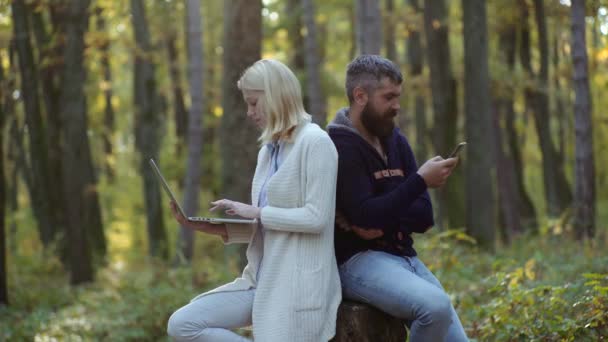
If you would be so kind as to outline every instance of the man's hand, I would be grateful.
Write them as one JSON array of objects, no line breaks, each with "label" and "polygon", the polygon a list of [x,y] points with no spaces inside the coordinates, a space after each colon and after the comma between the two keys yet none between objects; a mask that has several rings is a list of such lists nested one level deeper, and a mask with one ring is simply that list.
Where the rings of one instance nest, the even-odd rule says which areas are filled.
[{"label": "man's hand", "polygon": [[212,211],[219,209],[226,209],[225,213],[231,215],[237,215],[243,217],[243,218],[256,219],[260,218],[261,212],[260,208],[239,202],[229,200],[225,199],[221,199],[210,203],[215,206],[209,210]]},{"label": "man's hand", "polygon": [[384,235],[382,229],[364,229],[360,227],[350,224],[341,212],[336,211],[335,219],[336,223],[341,230],[347,231],[351,231],[361,238],[365,240],[370,240],[378,238]]},{"label": "man's hand", "polygon": [[445,184],[447,179],[458,162],[458,158],[454,157],[454,158],[443,159],[441,156],[437,156],[426,161],[418,170],[417,173],[422,177],[429,188],[436,188],[440,187]]}]

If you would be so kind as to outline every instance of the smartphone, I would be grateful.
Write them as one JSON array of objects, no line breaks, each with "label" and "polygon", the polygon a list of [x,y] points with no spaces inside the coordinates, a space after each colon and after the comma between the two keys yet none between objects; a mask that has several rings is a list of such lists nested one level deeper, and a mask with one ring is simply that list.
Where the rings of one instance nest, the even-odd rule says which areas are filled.
[{"label": "smartphone", "polygon": [[467,143],[466,142],[462,142],[458,144],[450,154],[448,157],[449,158],[457,157],[461,150],[465,147]]}]

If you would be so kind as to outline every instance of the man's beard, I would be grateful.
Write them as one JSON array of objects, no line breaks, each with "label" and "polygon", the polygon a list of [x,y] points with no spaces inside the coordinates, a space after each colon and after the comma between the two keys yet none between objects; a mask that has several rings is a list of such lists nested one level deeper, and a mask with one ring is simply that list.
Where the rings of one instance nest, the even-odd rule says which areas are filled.
[{"label": "man's beard", "polygon": [[393,118],[396,116],[397,112],[394,110],[390,110],[386,112],[382,113],[378,113],[368,102],[361,113],[361,121],[364,126],[371,134],[380,138],[385,138],[391,135],[394,129],[395,125]]}]

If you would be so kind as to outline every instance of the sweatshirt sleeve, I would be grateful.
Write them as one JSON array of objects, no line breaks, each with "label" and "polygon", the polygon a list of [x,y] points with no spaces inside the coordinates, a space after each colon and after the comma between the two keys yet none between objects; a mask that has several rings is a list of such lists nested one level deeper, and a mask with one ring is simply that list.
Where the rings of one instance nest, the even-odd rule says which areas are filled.
[{"label": "sweatshirt sleeve", "polygon": [[272,206],[265,206],[261,211],[261,221],[266,229],[289,232],[319,234],[328,227],[333,227],[333,223],[335,211],[335,204],[336,182],[338,162],[336,149],[326,133],[308,143],[312,144],[306,150],[305,165],[302,176],[305,180],[305,197],[304,206],[297,208],[283,208]]},{"label": "sweatshirt sleeve", "polygon": [[[432,205],[428,191],[425,190],[422,194],[420,194],[410,206],[405,210],[401,212],[400,219],[400,228],[408,232],[424,233],[425,232],[434,225],[433,212]],[[417,172],[418,168],[412,149],[404,136],[400,134],[399,139],[400,147],[403,148],[407,174],[413,174]]]},{"label": "sweatshirt sleeve", "polygon": [[380,195],[374,194],[371,176],[364,164],[358,150],[354,144],[344,143],[337,140],[336,144],[339,153],[338,184],[337,200],[339,210],[343,212],[352,224],[365,228],[383,229],[386,233],[396,230],[400,225],[401,217],[408,209],[426,190],[426,184],[420,175],[415,172],[410,172],[404,182],[390,192]]}]

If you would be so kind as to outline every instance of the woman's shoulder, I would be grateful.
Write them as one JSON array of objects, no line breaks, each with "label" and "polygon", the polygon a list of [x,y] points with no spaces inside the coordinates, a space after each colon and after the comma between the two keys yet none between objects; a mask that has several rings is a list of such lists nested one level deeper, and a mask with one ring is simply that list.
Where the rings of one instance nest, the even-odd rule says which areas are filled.
[{"label": "woman's shoulder", "polygon": [[299,136],[295,138],[310,143],[315,142],[319,140],[323,140],[331,142],[328,134],[320,127],[315,123],[309,122],[304,125],[299,133]]}]

